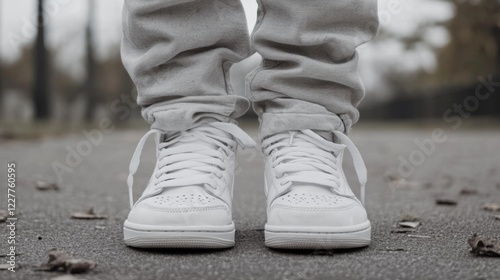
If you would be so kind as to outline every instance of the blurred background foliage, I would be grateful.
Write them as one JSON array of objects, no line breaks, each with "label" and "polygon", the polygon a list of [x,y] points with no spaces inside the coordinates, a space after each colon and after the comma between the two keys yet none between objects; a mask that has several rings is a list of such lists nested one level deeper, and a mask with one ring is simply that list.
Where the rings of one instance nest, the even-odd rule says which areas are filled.
[{"label": "blurred background foliage", "polygon": [[[106,7],[94,0],[77,1],[74,8],[71,0],[0,0],[0,67],[0,123],[5,126],[36,121],[49,121],[55,123],[91,123],[105,116],[121,122],[140,119],[140,111],[135,107],[131,118],[119,118],[111,104],[125,95],[135,98],[135,89],[120,61],[119,40],[110,40],[104,48],[101,43],[108,37],[117,39],[121,35],[119,23],[121,0],[113,0],[113,8]],[[367,96],[360,109],[364,120],[441,119],[445,111],[474,93],[480,77],[500,82],[500,0],[379,0],[381,26],[378,36],[369,44],[358,48],[361,55],[360,72],[367,89]],[[495,93],[471,114],[498,121],[500,115],[500,104],[499,91]],[[244,76],[259,63],[259,56],[255,55],[232,68],[233,82],[237,91],[242,92]],[[254,13],[255,4],[243,0],[248,15]],[[57,21],[64,13],[77,15],[74,20],[70,17]],[[57,30],[61,30],[58,36],[50,36]],[[59,4],[57,12],[49,10]],[[14,9],[18,12],[10,16],[10,9]],[[25,35],[30,28],[32,37]],[[62,26],[67,29],[57,29]]]}]

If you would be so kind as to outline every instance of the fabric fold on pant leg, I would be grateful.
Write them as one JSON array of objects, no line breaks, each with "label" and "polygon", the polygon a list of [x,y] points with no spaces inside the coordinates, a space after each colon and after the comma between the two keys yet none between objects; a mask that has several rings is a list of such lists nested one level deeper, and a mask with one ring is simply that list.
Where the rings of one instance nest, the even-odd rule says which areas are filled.
[{"label": "fabric fold on pant leg", "polygon": [[[254,49],[263,56],[262,65],[250,73],[246,79],[246,95],[254,104],[254,108],[261,121],[261,138],[278,132],[295,129],[338,130],[347,132],[359,117],[357,107],[364,95],[364,89],[357,72],[358,55],[355,48],[372,39],[376,34],[378,27],[377,0],[313,0],[305,2],[298,0],[259,0],[258,22],[251,38]],[[290,121],[277,121],[273,118],[284,120],[285,115]]]},{"label": "fabric fold on pant leg", "polygon": [[229,76],[229,69],[233,63],[240,61],[250,55],[248,31],[242,5],[238,0],[125,0],[123,12],[123,37],[121,49],[123,63],[135,84],[138,92],[137,102],[142,108],[143,117],[154,127],[166,131],[187,129],[206,122],[217,121],[229,121],[244,114],[250,105],[248,99],[233,92]]}]

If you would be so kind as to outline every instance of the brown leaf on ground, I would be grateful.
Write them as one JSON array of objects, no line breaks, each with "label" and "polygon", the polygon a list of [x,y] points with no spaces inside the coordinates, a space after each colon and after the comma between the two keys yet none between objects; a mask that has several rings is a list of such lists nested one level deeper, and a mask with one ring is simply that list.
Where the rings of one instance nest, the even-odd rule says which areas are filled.
[{"label": "brown leaf on ground", "polygon": [[76,274],[77,273],[85,273],[96,268],[97,264],[93,261],[82,259],[72,259],[65,262],[65,269],[67,272]]},{"label": "brown leaf on ground", "polygon": [[68,259],[69,260],[73,258],[65,252],[54,249],[53,249],[48,252],[48,254],[49,260],[45,263],[41,264],[39,267],[35,268],[35,270],[48,271],[56,271],[60,269],[64,269],[65,263]]},{"label": "brown leaf on ground", "polygon": [[0,223],[5,222],[8,216],[8,212],[6,210],[0,209]]},{"label": "brown leaf on ground", "polygon": [[460,191],[460,195],[475,195],[479,193],[478,190],[474,189],[464,188]]},{"label": "brown leaf on ground", "polygon": [[439,205],[456,206],[458,202],[457,201],[457,200],[449,198],[439,198],[437,199],[436,200],[436,204]]},{"label": "brown leaf on ground", "polygon": [[402,252],[407,251],[403,248],[389,248],[381,251],[385,252]]},{"label": "brown leaf on ground", "polygon": [[417,228],[420,224],[420,222],[399,222],[398,225],[405,228]]},{"label": "brown leaf on ground", "polygon": [[392,230],[391,229],[391,233],[412,233],[416,231],[416,229],[412,228],[397,228]]},{"label": "brown leaf on ground", "polygon": [[495,212],[496,211],[500,211],[500,204],[494,203],[486,203],[483,207],[484,210]]},{"label": "brown leaf on ground", "polygon": [[468,243],[472,249],[471,252],[472,253],[478,256],[487,256],[500,257],[500,241],[492,238],[484,238],[480,237],[476,234],[475,234],[470,238],[468,239]]},{"label": "brown leaf on ground", "polygon": [[402,216],[397,225],[400,228],[398,228],[391,230],[391,233],[408,233],[415,232],[417,227],[420,225],[419,218],[410,214],[406,214]]},{"label": "brown leaf on ground", "polygon": [[52,190],[57,191],[60,189],[58,185],[59,184],[54,183],[50,183],[42,181],[35,181],[35,188],[41,191],[45,191]]},{"label": "brown leaf on ground", "polygon": [[49,259],[47,263],[44,263],[39,266],[35,268],[35,270],[46,271],[62,271],[72,273],[85,273],[95,268],[96,268],[97,264],[93,261],[81,259],[75,259],[68,254],[63,251],[53,249],[48,252]]},{"label": "brown leaf on ground", "polygon": [[419,221],[419,217],[411,215],[412,214],[406,214],[404,215],[403,215],[399,221],[400,222],[415,222]]},{"label": "brown leaf on ground", "polygon": [[414,189],[419,187],[419,183],[409,181],[404,178],[402,178],[392,174],[386,174],[385,177],[387,181],[392,188],[399,189]]},{"label": "brown leaf on ground", "polygon": [[75,212],[71,214],[71,218],[76,219],[106,219],[106,216],[95,213],[93,207],[92,207],[87,210],[82,212]]}]

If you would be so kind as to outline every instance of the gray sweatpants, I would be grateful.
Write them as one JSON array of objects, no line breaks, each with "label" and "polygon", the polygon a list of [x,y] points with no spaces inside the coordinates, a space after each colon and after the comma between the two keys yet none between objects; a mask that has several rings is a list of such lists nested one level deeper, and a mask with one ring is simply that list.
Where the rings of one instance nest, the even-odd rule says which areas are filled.
[{"label": "gray sweatpants", "polygon": [[[143,109],[143,116],[154,127],[165,131],[184,130],[202,123],[214,121],[230,121],[247,112],[251,100],[259,117],[261,137],[287,130],[309,129],[347,132],[360,116],[356,108],[363,97],[364,90],[357,72],[357,47],[373,38],[378,29],[377,0],[259,0],[257,23],[250,39],[243,9],[239,0],[125,0],[123,20],[122,60],[138,90],[138,103]],[[234,93],[229,80],[229,69],[231,65],[251,55],[255,50],[264,57],[261,65],[247,76],[245,97],[240,93]]]}]

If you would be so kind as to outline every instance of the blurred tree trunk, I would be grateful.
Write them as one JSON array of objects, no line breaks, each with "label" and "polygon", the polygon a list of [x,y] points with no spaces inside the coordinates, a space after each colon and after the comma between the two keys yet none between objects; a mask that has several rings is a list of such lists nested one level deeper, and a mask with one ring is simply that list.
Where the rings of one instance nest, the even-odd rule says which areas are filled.
[{"label": "blurred tree trunk", "polygon": [[496,56],[495,73],[494,73],[496,77],[500,77],[500,22],[498,22],[496,26],[493,27],[493,32],[492,30],[493,36],[494,39],[495,37],[496,45]]},{"label": "blurred tree trunk", "polygon": [[89,0],[88,5],[88,20],[86,28],[86,69],[87,71],[85,84],[84,88],[84,92],[86,99],[85,121],[90,122],[93,120],[95,111],[96,103],[96,98],[95,65],[95,58],[93,44],[93,27],[95,4],[95,0]]},{"label": "blurred tree trunk", "polygon": [[[494,74],[494,81],[499,81],[500,79],[500,19],[497,23],[497,25],[493,27],[493,35],[496,41],[496,64]],[[500,117],[500,99],[498,93],[495,93],[494,102],[489,102],[493,105],[490,106],[493,107],[492,111],[493,115],[496,115],[499,119]],[[500,6],[500,1],[499,3],[499,8]]]},{"label": "blurred tree trunk", "polygon": [[49,90],[49,80],[48,65],[47,50],[45,44],[45,32],[43,8],[43,0],[38,0],[37,29],[37,34],[34,53],[34,78],[33,91],[34,113],[35,120],[46,120],[50,118],[50,107],[51,109]]}]

